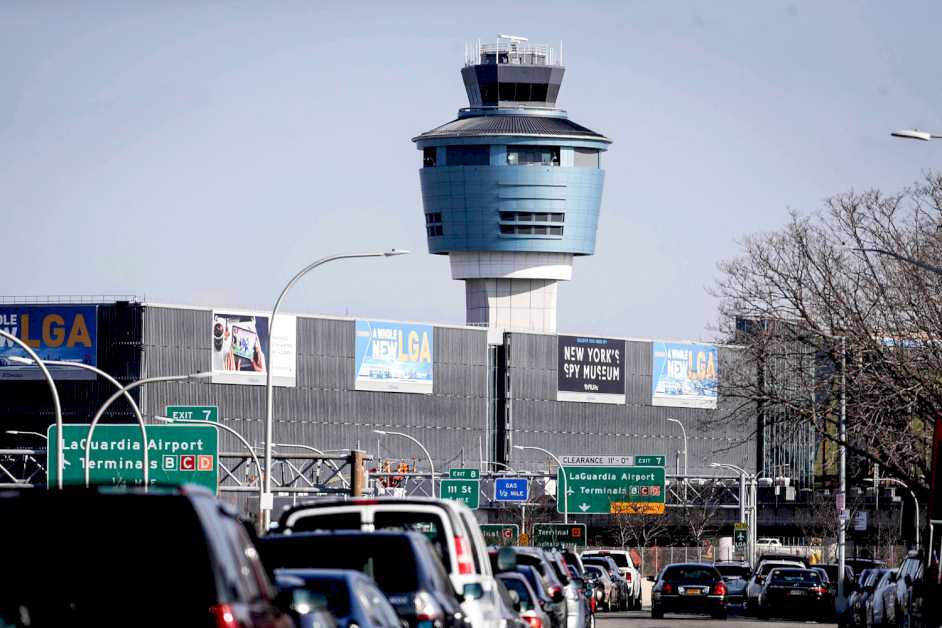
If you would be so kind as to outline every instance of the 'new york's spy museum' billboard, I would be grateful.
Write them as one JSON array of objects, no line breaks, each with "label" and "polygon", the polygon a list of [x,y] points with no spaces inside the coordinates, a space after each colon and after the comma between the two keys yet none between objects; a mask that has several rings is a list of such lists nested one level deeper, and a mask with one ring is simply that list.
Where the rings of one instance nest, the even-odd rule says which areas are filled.
[{"label": "'new york's spy museum' billboard", "polygon": [[557,400],[564,401],[618,404],[625,404],[624,356],[625,344],[624,340],[568,336],[558,336],[557,391]]},{"label": "'new york's spy museum' billboard", "polygon": [[716,409],[717,405],[718,391],[718,355],[716,346],[707,344],[688,343],[653,342],[652,405]]},{"label": "'new york's spy museum' billboard", "polygon": [[429,325],[366,320],[356,320],[355,331],[355,390],[433,394],[433,327]]},{"label": "'new york's spy museum' billboard", "polygon": [[[26,343],[41,359],[82,363],[97,367],[97,305],[58,305],[0,305],[0,328]],[[0,379],[44,379],[41,370],[35,366],[18,364],[8,359],[15,356],[28,357],[26,351],[19,345],[5,338],[0,338]],[[54,380],[72,380],[95,379],[96,375],[90,371],[80,368],[46,365]]]}]

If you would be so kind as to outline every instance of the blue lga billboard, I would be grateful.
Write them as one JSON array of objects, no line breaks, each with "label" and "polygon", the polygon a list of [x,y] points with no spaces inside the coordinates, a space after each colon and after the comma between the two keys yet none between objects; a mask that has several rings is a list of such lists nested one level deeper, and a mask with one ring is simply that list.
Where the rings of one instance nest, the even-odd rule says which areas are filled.
[{"label": "blue lga billboard", "polygon": [[[0,305],[0,329],[16,337],[32,349],[40,359],[78,363],[97,366],[97,305],[9,305]],[[8,338],[0,337],[0,379],[38,380],[44,378],[40,369],[33,365],[24,365],[10,359],[16,357],[29,357],[25,349]],[[96,375],[89,370],[67,366],[46,365],[54,380],[72,380],[95,379]]]},{"label": "blue lga billboard", "polygon": [[718,393],[718,353],[715,345],[695,343],[653,342],[652,395],[652,406],[666,406],[715,409],[717,405]]},{"label": "blue lga billboard", "polygon": [[355,390],[433,394],[433,367],[434,363],[433,326],[429,325],[366,320],[356,320],[355,331],[356,338],[355,357]]}]

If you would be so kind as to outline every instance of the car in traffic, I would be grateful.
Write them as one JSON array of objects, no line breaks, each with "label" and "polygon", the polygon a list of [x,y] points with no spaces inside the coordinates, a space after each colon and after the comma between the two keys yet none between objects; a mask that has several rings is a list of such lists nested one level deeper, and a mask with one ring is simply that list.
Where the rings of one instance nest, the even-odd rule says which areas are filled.
[{"label": "car in traffic", "polygon": [[902,560],[895,573],[890,576],[888,585],[882,589],[884,618],[884,622],[890,625],[903,625],[906,621],[911,610],[912,593],[913,583],[921,579],[924,570],[922,555],[918,550],[913,550]]},{"label": "car in traffic", "polygon": [[519,598],[516,594],[512,594],[507,588],[501,579],[497,578],[497,584],[498,598],[501,602],[501,618],[499,624],[494,628],[530,628],[528,623],[521,613]]},{"label": "car in traffic", "polygon": [[527,566],[532,568],[538,575],[551,603],[546,607],[550,614],[555,626],[559,628],[567,628],[568,624],[570,597],[566,589],[566,585],[560,579],[549,555],[540,548],[530,547],[517,547],[517,566]]},{"label": "car in traffic", "polygon": [[596,602],[596,607],[598,610],[609,611],[614,609],[618,594],[618,590],[607,569],[602,566],[589,563],[585,565],[585,574],[593,583],[593,592]]},{"label": "car in traffic", "polygon": [[566,624],[566,602],[565,595],[561,587],[556,587],[550,593],[548,582],[534,565],[526,564],[517,564],[516,571],[525,577],[535,592],[540,605],[549,618],[551,628],[564,628]]},{"label": "car in traffic", "polygon": [[634,564],[629,552],[624,550],[610,549],[603,549],[599,550],[588,550],[582,553],[582,557],[603,556],[610,557],[615,563],[620,573],[628,585],[629,590],[628,603],[629,608],[636,610],[640,610],[642,601],[642,595],[641,578],[640,573]]},{"label": "car in traffic", "polygon": [[520,616],[527,622],[529,628],[549,628],[551,624],[551,619],[544,610],[536,593],[523,574],[512,572],[503,572],[498,574],[497,579],[517,598]]},{"label": "car in traffic", "polygon": [[828,593],[819,573],[813,569],[793,568],[775,568],[768,574],[759,597],[758,606],[758,614],[761,618],[780,617],[822,618],[831,616],[833,609],[833,600]]},{"label": "car in traffic", "polygon": [[631,588],[619,569],[617,564],[611,556],[601,555],[588,555],[582,554],[583,565],[597,565],[607,570],[612,581],[617,589],[618,594],[615,603],[614,607],[608,610],[628,610],[632,601],[631,594]]},{"label": "car in traffic", "polygon": [[766,579],[768,575],[773,569],[793,567],[802,568],[807,568],[802,562],[796,561],[777,560],[764,560],[759,562],[747,585],[745,607],[746,613],[753,614],[758,613],[759,603],[759,598]]},{"label": "car in traffic", "polygon": [[459,501],[416,497],[379,497],[375,498],[327,499],[288,508],[280,515],[277,529],[282,532],[295,532],[321,530],[360,530],[366,532],[385,530],[419,532],[430,540],[450,577],[456,591],[461,592],[467,584],[479,585],[480,596],[466,597],[461,606],[475,628],[490,628],[501,620],[502,606],[488,556],[487,546],[472,511]]},{"label": "car in traffic", "polygon": [[745,604],[746,592],[747,585],[752,572],[748,562],[742,561],[722,561],[714,564],[714,567],[718,570],[726,584],[727,592],[727,604],[728,608],[744,608]]},{"label": "car in traffic", "polygon": [[154,486],[147,489],[120,487],[65,488],[60,490],[0,489],[0,538],[4,539],[2,554],[4,566],[0,571],[0,626],[100,626],[133,625],[145,622],[149,626],[192,626],[288,628],[294,624],[289,614],[277,606],[277,591],[258,558],[258,553],[235,510],[219,501],[206,489],[190,485],[182,488]]},{"label": "car in traffic", "polygon": [[689,563],[667,565],[653,582],[651,615],[652,619],[662,619],[666,613],[686,613],[707,614],[716,619],[726,619],[727,615],[726,585],[718,570],[712,564]]},{"label": "car in traffic", "polygon": [[[359,571],[374,580],[401,618],[412,628],[467,628],[470,624],[460,605],[461,601],[432,545],[425,536],[415,532],[391,532],[387,531],[368,533],[347,530],[267,535],[259,539],[258,548],[265,567],[273,571],[280,569],[339,569]],[[480,586],[470,583],[465,585],[462,597],[471,597],[479,593]]]},{"label": "car in traffic", "polygon": [[856,587],[848,599],[847,610],[843,619],[843,625],[852,628],[861,628],[867,625],[867,614],[868,602],[874,591],[878,582],[888,570],[881,568],[870,568],[864,569],[858,578]]},{"label": "car in traffic", "polygon": [[892,569],[885,572],[876,583],[873,591],[870,597],[866,600],[865,623],[868,628],[881,627],[886,626],[886,621],[885,602],[889,597],[883,594],[890,588],[894,586],[896,570]]},{"label": "car in traffic", "polygon": [[[281,595],[289,595],[293,609],[317,607],[324,607],[334,619],[338,628],[402,628],[401,621],[396,611],[372,579],[359,571],[336,569],[277,569],[275,573]],[[299,625],[312,622],[303,618],[295,620]]]}]

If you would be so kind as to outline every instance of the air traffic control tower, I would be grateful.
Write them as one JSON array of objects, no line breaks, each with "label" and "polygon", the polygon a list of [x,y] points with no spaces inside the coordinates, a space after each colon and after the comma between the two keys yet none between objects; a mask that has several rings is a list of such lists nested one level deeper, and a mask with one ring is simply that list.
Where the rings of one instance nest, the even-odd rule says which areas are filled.
[{"label": "air traffic control tower", "polygon": [[602,135],[570,120],[566,112],[555,107],[565,69],[550,46],[528,44],[526,38],[500,35],[495,43],[469,45],[461,73],[471,106],[460,110],[456,119],[413,138],[424,159],[420,175],[429,252],[449,255],[453,279],[466,281],[466,323],[505,329],[556,332],[557,282],[571,279],[573,257],[594,254],[604,177],[600,155],[612,142]]}]

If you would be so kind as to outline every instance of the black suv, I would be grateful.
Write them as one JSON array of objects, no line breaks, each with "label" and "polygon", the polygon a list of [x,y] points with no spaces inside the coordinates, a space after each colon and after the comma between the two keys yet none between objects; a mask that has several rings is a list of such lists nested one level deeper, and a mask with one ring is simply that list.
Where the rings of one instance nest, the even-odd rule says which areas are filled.
[{"label": "black suv", "polygon": [[0,538],[3,542],[3,565],[0,569],[0,626],[105,626],[122,625],[215,627],[219,628],[290,627],[294,623],[274,605],[275,592],[244,527],[230,508],[217,501],[208,491],[197,487],[139,489],[97,487],[89,488],[0,490]]}]

